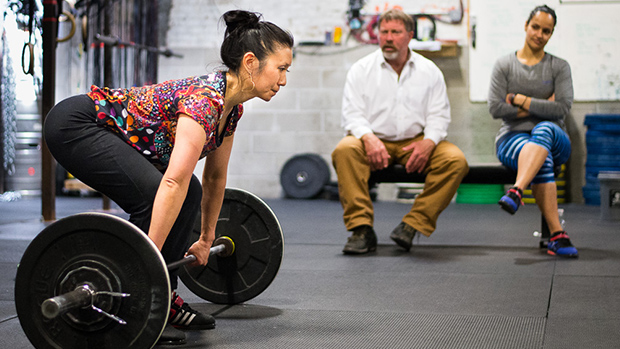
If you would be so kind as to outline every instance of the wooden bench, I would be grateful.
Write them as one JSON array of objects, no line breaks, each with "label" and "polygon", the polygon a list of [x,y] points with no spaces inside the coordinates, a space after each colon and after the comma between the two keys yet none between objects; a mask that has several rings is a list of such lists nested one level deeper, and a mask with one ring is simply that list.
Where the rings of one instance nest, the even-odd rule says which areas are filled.
[{"label": "wooden bench", "polygon": [[[516,172],[498,163],[499,164],[470,164],[468,173],[462,180],[461,184],[499,184],[510,185],[515,183],[516,179]],[[382,170],[373,171],[369,180],[369,186],[373,188],[380,183],[424,183],[426,175],[422,173],[407,173],[404,166],[399,164],[394,164]],[[545,249],[550,236],[550,232],[545,219],[541,213],[541,238],[540,247]]]}]

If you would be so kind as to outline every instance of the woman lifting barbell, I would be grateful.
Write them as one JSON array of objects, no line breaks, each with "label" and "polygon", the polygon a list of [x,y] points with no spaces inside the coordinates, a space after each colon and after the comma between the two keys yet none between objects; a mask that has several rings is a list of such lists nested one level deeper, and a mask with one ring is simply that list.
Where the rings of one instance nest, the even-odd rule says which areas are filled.
[{"label": "woman lifting barbell", "polygon": [[[215,234],[215,227],[224,196],[228,164],[237,123],[243,114],[243,102],[256,97],[268,101],[286,84],[286,74],[292,62],[293,36],[274,24],[263,20],[258,13],[236,10],[227,12],[222,16],[226,29],[220,53],[224,68],[203,76],[169,81],[154,85],[124,89],[112,89],[93,86],[89,93],[71,97],[57,104],[45,118],[44,136],[51,153],[66,170],[84,183],[113,200],[130,215],[129,220],[145,232],[160,250],[166,262],[178,261],[185,253],[196,255],[195,265],[206,265]],[[189,307],[174,291],[170,317],[159,342],[184,342],[185,335],[171,326],[181,329],[213,329],[216,321],[209,315],[199,313]],[[200,208],[202,226],[199,240],[187,248],[190,234]],[[206,157],[201,183],[193,174],[198,160]],[[172,290],[177,289],[177,273],[173,269],[170,273]]]}]

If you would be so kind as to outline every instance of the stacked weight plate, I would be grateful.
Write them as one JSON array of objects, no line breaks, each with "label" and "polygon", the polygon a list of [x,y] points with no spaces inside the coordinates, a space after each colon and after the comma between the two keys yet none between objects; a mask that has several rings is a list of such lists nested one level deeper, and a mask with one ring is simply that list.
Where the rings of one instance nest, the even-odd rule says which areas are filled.
[{"label": "stacked weight plate", "polygon": [[38,101],[33,103],[28,103],[18,100],[16,105],[17,113],[16,117],[17,125],[15,152],[15,172],[6,177],[6,190],[18,192],[23,196],[41,196],[41,132],[42,126],[40,120],[40,109]]},{"label": "stacked weight plate", "polygon": [[589,205],[600,205],[600,185],[598,177],[599,172],[606,171],[620,171],[620,114],[587,114],[584,123],[588,128],[586,135],[587,158],[585,176],[585,185],[582,189],[585,203]]}]

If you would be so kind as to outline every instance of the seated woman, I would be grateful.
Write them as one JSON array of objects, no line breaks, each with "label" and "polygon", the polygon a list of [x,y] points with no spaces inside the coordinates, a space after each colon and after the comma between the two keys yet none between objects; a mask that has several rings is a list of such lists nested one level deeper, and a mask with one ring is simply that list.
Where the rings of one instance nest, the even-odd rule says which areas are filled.
[{"label": "seated woman", "polygon": [[548,247],[548,254],[566,257],[577,257],[578,253],[560,223],[557,204],[557,190],[554,177],[554,168],[566,162],[571,154],[571,144],[565,129],[564,119],[569,112],[573,102],[573,90],[570,65],[564,60],[545,52],[544,48],[553,33],[557,20],[554,10],[545,5],[534,8],[525,24],[526,39],[522,48],[499,59],[493,69],[488,99],[489,110],[493,118],[503,120],[495,141],[498,158],[502,164],[517,171],[517,181],[500,200],[499,205],[509,213],[514,214],[522,203],[522,190],[531,183],[534,197],[539,208],[547,222],[551,235]]}]

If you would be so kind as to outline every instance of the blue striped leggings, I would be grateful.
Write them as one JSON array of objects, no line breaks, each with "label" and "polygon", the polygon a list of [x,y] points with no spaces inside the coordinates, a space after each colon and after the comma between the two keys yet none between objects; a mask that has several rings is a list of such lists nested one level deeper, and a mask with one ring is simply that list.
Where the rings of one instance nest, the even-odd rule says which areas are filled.
[{"label": "blue striped leggings", "polygon": [[563,129],[554,123],[545,121],[539,123],[532,129],[531,133],[523,132],[512,132],[503,137],[497,144],[497,154],[498,158],[502,164],[514,170],[518,170],[518,157],[524,145],[528,143],[533,143],[546,149],[548,154],[543,165],[532,181],[532,184],[548,183],[554,181],[554,167],[563,164],[568,160],[571,153],[571,146],[569,137]]}]

